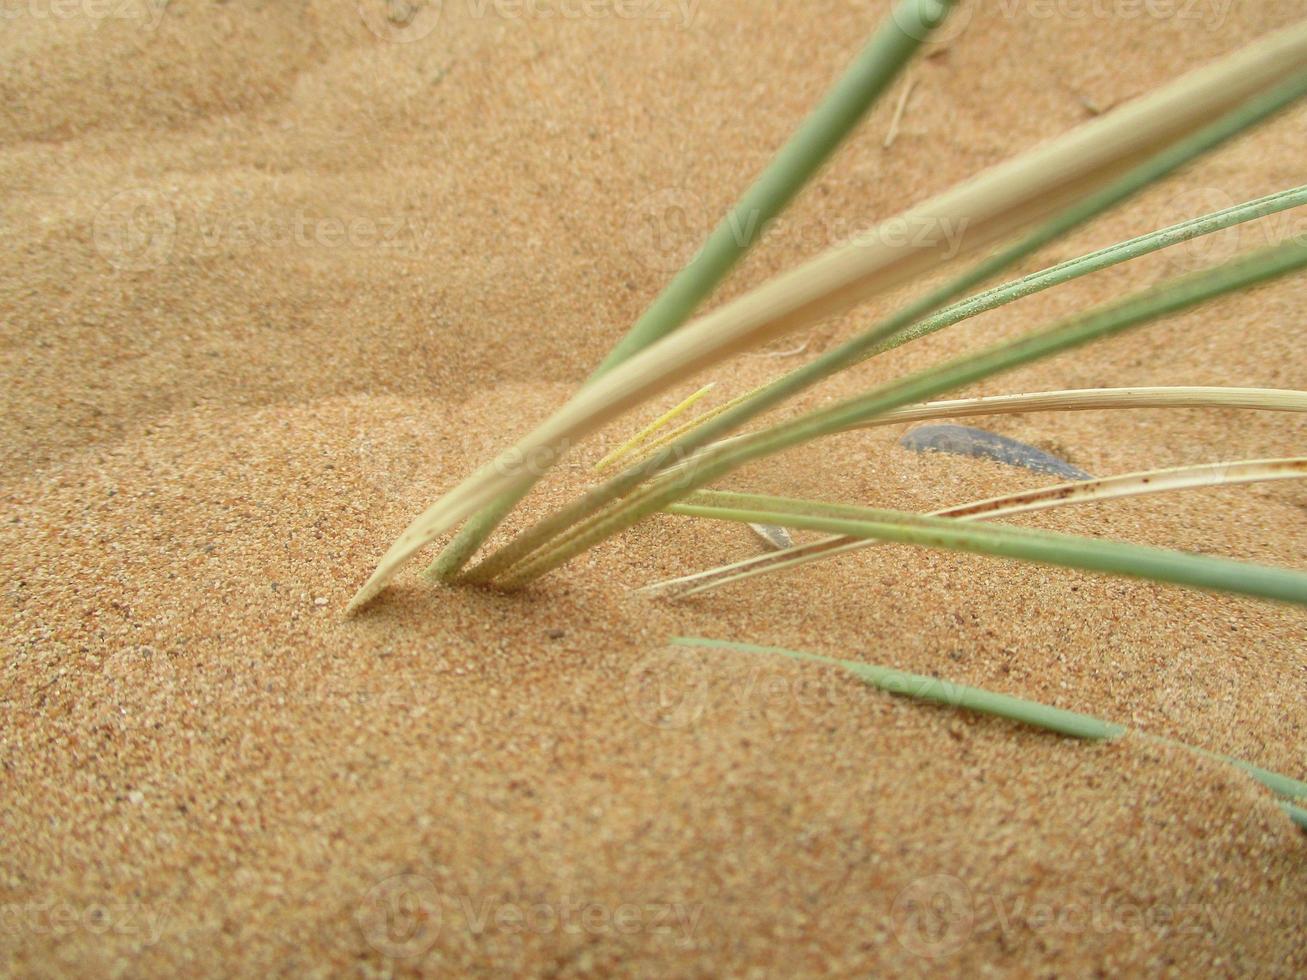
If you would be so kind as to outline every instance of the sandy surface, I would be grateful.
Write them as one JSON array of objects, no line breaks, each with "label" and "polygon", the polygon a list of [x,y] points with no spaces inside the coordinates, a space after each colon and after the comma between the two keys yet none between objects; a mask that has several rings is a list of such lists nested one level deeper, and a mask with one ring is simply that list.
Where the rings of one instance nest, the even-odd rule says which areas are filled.
[{"label": "sandy surface", "polygon": [[[1084,974],[1161,969],[1289,976],[1307,971],[1307,842],[1259,786],[1227,767],[1136,739],[1096,748],[893,700],[823,668],[714,655],[672,659],[664,640],[677,632],[804,647],[969,682],[1078,709],[1307,777],[1307,615],[1271,605],[981,559],[883,548],[678,605],[635,597],[631,587],[756,552],[747,529],[654,519],[517,596],[429,589],[410,572],[363,618],[342,621],[342,606],[411,515],[572,391],[854,52],[884,4],[833,0],[694,3],[688,26],[672,3],[567,20],[454,0],[395,25],[375,2],[6,3],[0,46],[2,317],[0,800],[0,971],[44,975],[217,973],[774,975],[952,971]],[[893,104],[878,113],[723,293],[734,294],[893,211],[1304,13],[1301,0],[1176,4],[1176,16],[1120,16],[1084,5],[970,3],[967,30],[921,65],[897,141],[883,147]],[[986,393],[1110,384],[1215,383],[1307,388],[1299,278],[990,383]],[[1289,416],[1187,411],[981,419],[1096,473],[1302,452],[1307,423]],[[731,478],[729,486],[916,508],[935,507],[1041,482],[992,463],[909,455],[893,429],[845,436]],[[1280,485],[1092,507],[1030,524],[1298,566],[1307,550],[1307,489]],[[1054,259],[1303,180],[1303,113],[1298,111],[1049,252]],[[873,362],[805,399],[810,406],[1284,233],[1290,215],[1041,296]],[[632,420],[571,460],[511,525],[556,504]],[[722,400],[797,359],[750,357],[715,375]],[[817,352],[877,316],[871,306],[795,339]]]}]

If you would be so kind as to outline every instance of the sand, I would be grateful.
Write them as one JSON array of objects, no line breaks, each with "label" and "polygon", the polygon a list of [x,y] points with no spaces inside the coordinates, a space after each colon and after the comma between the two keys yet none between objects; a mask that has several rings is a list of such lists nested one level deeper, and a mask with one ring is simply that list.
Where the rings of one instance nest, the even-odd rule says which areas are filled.
[{"label": "sand", "polygon": [[[661,517],[611,541],[518,596],[430,588],[411,570],[365,616],[345,621],[342,607],[407,520],[508,440],[564,401],[839,71],[885,5],[843,0],[693,3],[688,26],[671,2],[565,18],[462,1],[385,16],[383,3],[31,3],[9,4],[0,44],[2,319],[0,805],[0,972],[36,975],[312,974],[797,976],[949,973],[1301,975],[1307,968],[1307,841],[1259,786],[1227,766],[1137,739],[1095,747],[895,700],[826,668],[723,654],[673,655],[665,639],[688,634],[788,645],[930,673],[1074,708],[1307,778],[1307,615],[1278,606],[1114,579],[887,547],[676,605],[633,596],[631,588],[757,552],[748,530]],[[883,106],[725,289],[734,296],[834,240],[1303,14],[1300,0],[1153,7],[1171,15],[1129,15],[1135,5],[966,4],[967,29],[919,65],[896,140],[885,148],[894,103]],[[1228,384],[1307,388],[1300,277],[988,383],[981,394],[1106,384]],[[977,423],[1054,451],[1093,473],[1302,452],[1307,421],[1282,415],[1186,410],[1007,417]],[[1048,481],[989,462],[911,455],[889,429],[847,435],[732,476],[727,486],[923,510]],[[1307,551],[1307,489],[1283,484],[1082,508],[1024,523],[1290,566]],[[803,399],[811,406],[1302,227],[1291,214],[1027,300],[868,364]],[[1302,181],[1304,112],[1295,112],[1049,251],[1042,263]],[[587,464],[643,421],[636,417],[580,451],[509,523],[518,528],[584,483]],[[744,358],[714,374],[722,400],[800,361],[795,355]],[[774,347],[819,352],[884,312],[879,302]]]}]

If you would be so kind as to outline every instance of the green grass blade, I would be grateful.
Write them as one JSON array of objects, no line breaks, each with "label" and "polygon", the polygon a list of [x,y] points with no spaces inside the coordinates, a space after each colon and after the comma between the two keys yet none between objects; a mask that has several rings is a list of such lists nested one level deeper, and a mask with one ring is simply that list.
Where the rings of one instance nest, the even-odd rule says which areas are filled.
[{"label": "green grass blade", "polygon": [[1158,386],[1154,387],[1081,389],[992,396],[932,402],[895,410],[859,424],[854,429],[944,418],[992,415],[1020,414],[1033,412],[1173,408],[1216,408],[1290,412],[1307,412],[1307,391],[1277,389],[1211,386]]},{"label": "green grass blade", "polygon": [[[1186,750],[1203,757],[1215,759],[1234,765],[1276,793],[1294,799],[1307,799],[1307,783],[1265,769],[1245,761],[1173,740],[1147,734],[1118,724],[1062,709],[977,688],[954,684],[937,678],[911,674],[885,667],[881,667],[783,648],[691,637],[675,637],[670,642],[678,646],[701,649],[714,649],[787,658],[839,667],[866,683],[893,695],[1000,717],[1078,739],[1092,741],[1113,741],[1130,734]],[[1293,804],[1280,803],[1298,826],[1307,827],[1300,818],[1305,812]]]},{"label": "green grass blade", "polygon": [[[1264,481],[1307,478],[1307,458],[1297,457],[1161,469],[1095,480],[1065,483],[967,503],[932,512],[927,516],[948,517],[964,520],[990,519],[1066,506],[1181,490],[1242,485]],[[653,593],[679,588],[678,597],[686,598],[765,574],[786,570],[874,545],[877,541],[838,536],[791,547],[690,575],[653,584],[640,591]]]},{"label": "green grass blade", "polygon": [[746,523],[756,522],[953,551],[960,551],[1157,581],[1214,591],[1307,605],[1307,573],[1158,548],[1029,529],[814,501],[704,490],[685,502],[667,508],[673,514]]},{"label": "green grass blade", "polygon": [[729,274],[769,226],[823,166],[871,108],[893,84],[933,30],[943,21],[957,0],[903,0],[841,78],[712,233],[692,261],[673,280],[603,361],[594,374],[596,378],[682,325]]},{"label": "green grass blade", "polygon": [[793,659],[839,666],[868,684],[888,693],[954,708],[960,708],[1024,723],[1043,729],[1086,740],[1114,740],[1126,734],[1127,728],[1088,716],[1035,702],[954,683],[935,677],[914,674],[887,667],[840,660],[815,654],[772,647],[675,637],[673,644],[686,646],[722,647],[742,652],[783,655]]},{"label": "green grass blade", "polygon": [[703,451],[677,469],[663,475],[606,510],[576,526],[559,541],[510,571],[501,582],[508,588],[523,585],[611,535],[743,465],[867,421],[884,414],[1011,369],[1116,334],[1224,295],[1307,267],[1307,243],[1290,242],[1163,285],[1072,319],[1045,330],[947,363],[875,389],[869,394],[732,442]]},{"label": "green grass blade", "polygon": [[[848,430],[880,427],[934,419],[1060,411],[1076,411],[1156,408],[1217,408],[1290,412],[1307,412],[1307,391],[1279,389],[1215,386],[1153,386],[1149,387],[1075,389],[935,401],[900,408],[849,426]],[[739,442],[745,437],[734,437],[711,444],[715,448]]]},{"label": "green grass blade", "polygon": [[1273,772],[1239,759],[1182,743],[1165,737],[1139,733],[1150,740],[1162,744],[1184,747],[1205,757],[1231,764],[1247,772],[1259,781],[1281,795],[1291,799],[1300,799],[1307,800],[1307,783]]},{"label": "green grass blade", "polygon": [[533,481],[523,485],[519,490],[504,494],[483,509],[472,515],[443,549],[424,573],[427,578],[437,582],[454,580],[494,531],[530,491],[534,485]]},{"label": "green grass blade", "polygon": [[1280,806],[1295,824],[1307,832],[1307,810],[1285,802],[1281,802]]},{"label": "green grass blade", "polygon": [[1302,185],[1179,223],[1066,261],[1008,283],[1003,284],[969,298],[917,323],[869,352],[868,357],[885,352],[978,315],[1049,289],[1143,256],[1251,221],[1307,204],[1307,185]]}]

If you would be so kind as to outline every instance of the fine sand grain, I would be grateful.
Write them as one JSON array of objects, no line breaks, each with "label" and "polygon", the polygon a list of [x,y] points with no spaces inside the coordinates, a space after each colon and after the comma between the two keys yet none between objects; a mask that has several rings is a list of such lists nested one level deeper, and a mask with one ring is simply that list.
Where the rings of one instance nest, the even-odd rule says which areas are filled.
[{"label": "fine sand grain", "polygon": [[[1307,971],[1307,841],[1260,786],[1229,767],[1133,738],[1099,748],[895,700],[817,666],[667,650],[666,637],[683,633],[799,647],[943,676],[1109,718],[1307,779],[1307,614],[1282,607],[1114,579],[885,546],[676,605],[631,594],[636,586],[757,553],[748,529],[660,517],[603,546],[518,596],[428,588],[412,569],[364,616],[344,621],[342,607],[410,517],[573,392],[857,50],[886,4],[843,0],[730,1],[663,3],[551,19],[514,5],[351,2],[78,4],[10,3],[0,40],[0,283],[3,521],[0,525],[0,972],[38,975],[329,974],[790,976],[924,973],[1301,975]],[[1301,0],[1161,5],[1187,15],[1113,15],[1113,4],[964,3],[965,30],[920,62],[891,147],[896,91],[727,286],[733,296],[843,236],[1304,14]],[[1307,388],[1300,277],[991,382],[977,393],[1131,384],[1223,384]],[[1185,410],[1006,417],[972,422],[1056,452],[1095,475],[1223,459],[1302,454],[1307,420],[1284,415]],[[730,487],[924,510],[1048,481],[987,462],[908,454],[888,429],[848,434],[732,476]],[[1022,523],[1299,567],[1307,550],[1307,489],[1282,484],[1084,507]],[[874,361],[799,400],[808,407],[1303,228],[1292,212],[1030,299]],[[1303,181],[1305,112],[1297,110],[1050,251],[1043,263]],[[633,417],[572,457],[508,523],[519,528],[583,485],[589,465],[642,421]],[[712,377],[723,401],[799,358],[750,356]],[[882,302],[774,346],[817,353],[884,312]]]}]

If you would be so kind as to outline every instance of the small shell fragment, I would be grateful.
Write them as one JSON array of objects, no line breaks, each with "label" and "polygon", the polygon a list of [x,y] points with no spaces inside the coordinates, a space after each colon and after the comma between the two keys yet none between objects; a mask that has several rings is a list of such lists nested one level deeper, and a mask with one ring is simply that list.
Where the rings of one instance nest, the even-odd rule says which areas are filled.
[{"label": "small shell fragment", "polygon": [[784,550],[793,547],[793,541],[787,529],[782,527],[755,523],[748,525],[759,535],[768,546],[774,550]]}]

